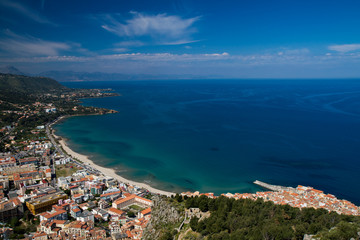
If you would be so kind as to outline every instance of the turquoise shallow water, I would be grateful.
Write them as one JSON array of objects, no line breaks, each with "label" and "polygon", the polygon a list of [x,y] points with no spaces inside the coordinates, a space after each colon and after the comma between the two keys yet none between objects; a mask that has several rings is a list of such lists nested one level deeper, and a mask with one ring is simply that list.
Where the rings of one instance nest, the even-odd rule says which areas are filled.
[{"label": "turquoise shallow water", "polygon": [[360,204],[360,183],[357,179],[360,168],[360,81],[352,80],[195,80],[172,81],[131,81],[67,83],[69,87],[94,88],[113,88],[123,96],[98,99],[86,99],[83,104],[109,108],[118,110],[119,114],[99,116],[73,117],[55,126],[58,134],[69,139],[69,143],[74,150],[91,156],[98,164],[116,169],[123,176],[134,180],[146,182],[161,189],[173,191],[198,190],[202,192],[253,192],[260,189],[251,183],[257,179],[271,183],[290,186],[309,185]]}]

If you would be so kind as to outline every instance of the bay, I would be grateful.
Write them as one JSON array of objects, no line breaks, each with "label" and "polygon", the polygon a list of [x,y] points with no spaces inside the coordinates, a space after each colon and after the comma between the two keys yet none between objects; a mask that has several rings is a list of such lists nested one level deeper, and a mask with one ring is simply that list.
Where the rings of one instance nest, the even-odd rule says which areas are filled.
[{"label": "bay", "polygon": [[149,183],[153,186],[165,190],[180,192],[188,190],[193,191],[221,193],[232,192],[253,192],[261,190],[251,183],[257,179],[268,183],[295,187],[299,184],[313,187],[360,204],[360,184],[358,180],[360,152],[360,81],[344,79],[332,80],[219,80],[126,81],[106,82],[86,82],[66,83],[68,87],[87,88],[111,88],[122,95],[117,97],[85,99],[82,104],[113,109],[120,113],[98,116],[72,117],[55,126],[58,134],[68,139],[68,143],[74,150],[91,157],[97,164],[116,169],[120,175],[133,180]]}]

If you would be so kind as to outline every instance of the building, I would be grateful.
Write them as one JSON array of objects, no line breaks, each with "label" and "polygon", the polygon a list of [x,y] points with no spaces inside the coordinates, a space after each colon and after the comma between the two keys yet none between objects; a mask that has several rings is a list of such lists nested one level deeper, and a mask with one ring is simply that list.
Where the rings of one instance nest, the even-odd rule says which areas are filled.
[{"label": "building", "polygon": [[125,198],[123,198],[119,199],[112,203],[112,207],[115,208],[121,209],[134,204],[146,207],[150,207],[152,206],[152,202],[151,200],[140,197],[134,194],[131,194],[131,195]]},{"label": "building", "polygon": [[138,218],[142,218],[149,219],[151,215],[151,209],[150,207],[148,208],[143,210],[138,213]]},{"label": "building", "polygon": [[40,213],[40,221],[57,220],[67,220],[67,211],[63,210],[60,210],[56,211],[46,212]]},{"label": "building", "polygon": [[0,203],[0,222],[8,222],[14,217],[19,218],[23,217],[24,210],[22,204],[18,198],[13,198],[8,201]]},{"label": "building", "polygon": [[115,192],[111,192],[105,193],[101,195],[100,196],[101,199],[108,201],[113,201],[121,197],[122,193],[121,191],[113,191]]},{"label": "building", "polygon": [[112,219],[118,219],[122,216],[125,216],[126,214],[127,213],[123,211],[116,208],[110,208],[109,207],[108,212],[111,216]]},{"label": "building", "polygon": [[78,218],[76,217],[80,216],[81,212],[81,210],[76,204],[74,207],[73,205],[70,209],[70,213],[73,218]]},{"label": "building", "polygon": [[18,189],[20,188],[20,184],[29,185],[36,183],[36,180],[42,179],[44,174],[42,171],[38,171],[34,170],[35,171],[29,171],[18,173],[14,173],[13,175],[13,179],[15,187]]},{"label": "building", "polygon": [[14,157],[8,157],[4,158],[0,158],[0,168],[4,168],[15,167],[16,165],[16,161]]},{"label": "building", "polygon": [[38,227],[37,228],[37,232],[44,232],[48,235],[50,234],[57,233],[62,229],[67,222],[66,220],[51,220],[47,221],[41,221]]},{"label": "building", "polygon": [[90,221],[94,222],[94,214],[90,212],[87,210],[86,210],[81,213],[79,215],[76,219],[77,221],[86,222]]},{"label": "building", "polygon": [[45,196],[34,199],[28,202],[26,202],[26,205],[32,214],[35,215],[45,211],[50,210],[52,209],[52,205],[57,204],[59,200],[63,200],[68,198],[68,197],[65,193],[61,192],[56,192],[56,193],[45,195]]},{"label": "building", "polygon": [[35,164],[36,166],[39,162],[39,159],[35,157],[27,157],[29,158],[20,159],[19,162],[20,165]]},{"label": "building", "polygon": [[9,177],[7,176],[1,175],[0,178],[0,186],[4,187],[2,188],[5,189],[9,189]]}]

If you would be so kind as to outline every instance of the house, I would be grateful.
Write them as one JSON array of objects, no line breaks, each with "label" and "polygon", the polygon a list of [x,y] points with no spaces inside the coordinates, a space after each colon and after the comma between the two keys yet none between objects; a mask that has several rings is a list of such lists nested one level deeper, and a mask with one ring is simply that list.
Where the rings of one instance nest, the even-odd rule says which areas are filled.
[{"label": "house", "polygon": [[104,220],[107,221],[109,217],[109,213],[106,211],[102,209],[96,208],[92,210],[92,213],[99,216]]},{"label": "house", "polygon": [[87,210],[84,211],[77,216],[76,219],[77,221],[86,222],[90,221],[94,222],[94,214],[90,212]]},{"label": "house", "polygon": [[121,197],[122,193],[121,191],[113,191],[115,192],[110,192],[101,194],[100,197],[102,199],[108,201],[113,201]]},{"label": "house", "polygon": [[34,240],[47,240],[48,238],[47,239],[47,234],[45,232],[41,232],[39,233],[35,233],[33,237]]},{"label": "house", "polygon": [[58,165],[63,165],[70,162],[71,160],[69,157],[67,158],[63,158],[55,160],[55,164]]},{"label": "house", "polygon": [[67,189],[68,187],[69,182],[67,178],[63,177],[59,177],[58,179],[58,183],[59,187],[64,188],[62,189]]},{"label": "house", "polygon": [[64,226],[67,222],[66,220],[50,220],[48,221],[41,221],[38,227],[37,228],[37,232],[44,232],[48,235],[55,233],[58,234],[59,232]]},{"label": "house", "polygon": [[45,212],[41,213],[40,216],[40,221],[57,220],[67,220],[67,211],[63,210],[56,210],[58,211]]},{"label": "house", "polygon": [[54,108],[46,108],[44,109],[46,113],[55,113],[56,112],[56,108],[52,107]]},{"label": "house", "polygon": [[69,235],[75,235],[78,239],[79,237],[86,238],[86,236],[90,234],[90,229],[91,231],[94,226],[94,223],[92,222],[87,222],[73,221],[75,222],[70,222],[70,223],[64,226],[64,232],[65,232]]},{"label": "house", "polygon": [[20,159],[19,162],[20,165],[35,164],[36,166],[39,162],[39,159],[35,157],[27,157],[29,158]]},{"label": "house", "polygon": [[83,202],[83,199],[84,195],[82,194],[75,194],[72,196],[72,200],[74,200],[74,202],[79,204]]},{"label": "house", "polygon": [[139,212],[138,214],[138,218],[142,218],[149,219],[151,214],[151,209],[150,207],[146,209]]},{"label": "house", "polygon": [[109,225],[108,227],[110,231],[111,235],[113,235],[115,233],[121,233],[120,222],[111,221],[110,223],[109,221]]},{"label": "house", "polygon": [[11,198],[10,200],[3,202],[0,203],[0,222],[9,222],[11,218],[15,217],[18,218],[24,217],[23,216],[24,210],[22,204],[18,198]]},{"label": "house", "polygon": [[73,218],[77,218],[81,213],[81,211],[79,207],[77,206],[72,206],[70,210],[70,214]]},{"label": "house", "polygon": [[101,199],[98,203],[99,208],[102,209],[108,208],[110,206],[109,202],[108,202],[105,200]]},{"label": "house", "polygon": [[119,218],[127,214],[126,213],[126,212],[123,211],[115,208],[110,208],[109,207],[108,212],[110,215],[112,220],[119,220]]},{"label": "house", "polygon": [[52,171],[49,167],[48,169],[45,169],[44,173],[45,171],[45,176],[48,181],[51,181],[52,177]]},{"label": "house", "polygon": [[0,186],[4,187],[2,188],[5,189],[9,189],[9,177],[7,176],[1,175],[0,178]]},{"label": "house", "polygon": [[4,158],[0,158],[0,168],[4,169],[3,168],[15,167],[16,165],[16,161],[14,157],[8,157]]},{"label": "house", "polygon": [[91,186],[90,191],[91,193],[95,195],[100,194],[102,194],[103,188],[105,185],[103,184],[97,184],[93,186]]}]

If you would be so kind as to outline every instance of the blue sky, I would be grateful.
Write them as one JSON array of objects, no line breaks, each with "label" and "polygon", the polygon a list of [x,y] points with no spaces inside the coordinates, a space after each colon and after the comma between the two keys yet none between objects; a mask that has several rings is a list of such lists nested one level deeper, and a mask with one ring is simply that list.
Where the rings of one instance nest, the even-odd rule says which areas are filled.
[{"label": "blue sky", "polygon": [[139,74],[148,74],[152,76],[177,76],[214,78],[360,78],[360,1],[339,1],[329,0],[325,1],[289,0],[279,1],[241,0],[237,1],[193,0],[132,1],[64,0],[28,0],[24,1],[0,0],[0,65],[12,65],[25,72],[36,73],[49,70],[119,73],[134,75]]}]

